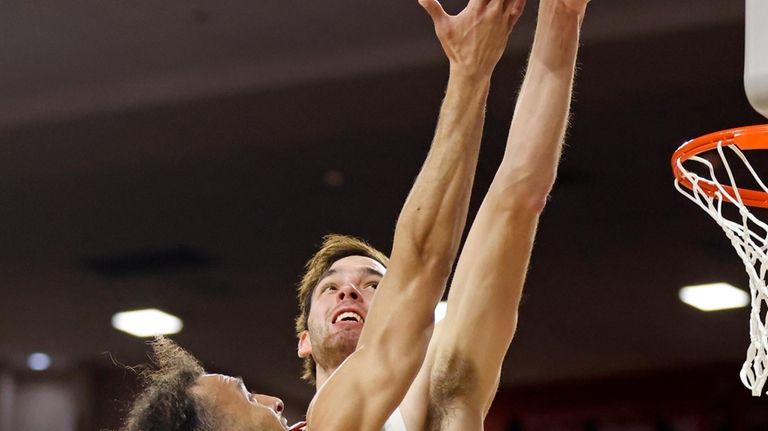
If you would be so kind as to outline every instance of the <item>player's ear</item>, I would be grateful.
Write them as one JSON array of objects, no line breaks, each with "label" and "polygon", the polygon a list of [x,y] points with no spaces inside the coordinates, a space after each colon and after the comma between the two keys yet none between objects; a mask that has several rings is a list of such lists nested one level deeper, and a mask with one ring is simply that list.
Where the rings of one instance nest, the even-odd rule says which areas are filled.
[{"label": "player's ear", "polygon": [[301,358],[306,358],[310,356],[312,352],[311,342],[310,340],[309,333],[306,329],[299,334],[298,349],[298,356]]}]

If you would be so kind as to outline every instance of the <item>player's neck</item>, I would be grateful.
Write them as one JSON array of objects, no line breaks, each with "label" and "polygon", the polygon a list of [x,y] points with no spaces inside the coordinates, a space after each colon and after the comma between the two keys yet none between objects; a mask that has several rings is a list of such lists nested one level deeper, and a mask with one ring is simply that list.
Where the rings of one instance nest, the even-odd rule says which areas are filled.
[{"label": "player's neck", "polygon": [[330,376],[335,372],[336,368],[328,369],[318,366],[316,368],[316,377],[315,381],[316,381],[315,385],[317,389],[321,388],[323,384],[327,381]]}]

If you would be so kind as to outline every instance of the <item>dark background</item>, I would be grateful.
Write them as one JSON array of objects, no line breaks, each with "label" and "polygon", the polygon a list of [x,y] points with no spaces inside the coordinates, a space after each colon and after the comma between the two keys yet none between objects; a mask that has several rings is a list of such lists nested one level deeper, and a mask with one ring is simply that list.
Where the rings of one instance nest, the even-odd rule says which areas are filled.
[{"label": "dark background", "polygon": [[[180,1],[87,1],[74,5],[50,1],[0,4],[0,370],[18,387],[37,381],[71,382],[83,391],[80,429],[117,426],[120,399],[128,399],[132,377],[109,359],[132,365],[146,360],[144,341],[111,329],[110,318],[117,311],[155,306],[182,317],[186,328],[174,338],[202,359],[210,370],[243,375],[253,390],[280,395],[289,407],[289,419],[297,419],[313,392],[301,380],[292,321],[295,314],[294,287],[304,263],[326,232],[360,235],[388,252],[397,213],[428,149],[447,76],[447,66],[428,19],[416,2]],[[687,139],[715,130],[764,122],[749,106],[743,91],[744,3],[736,0],[594,0],[584,23],[572,120],[558,180],[540,225],[516,336],[505,363],[499,405],[520,405],[519,398],[547,400],[564,387],[599,404],[599,393],[617,393],[640,381],[650,382],[649,395],[689,384],[668,376],[689,375],[702,389],[677,396],[691,399],[724,380],[735,397],[749,395],[738,383],[738,371],[748,343],[748,309],[703,313],[678,301],[676,292],[684,284],[724,281],[746,288],[747,277],[717,224],[674,190],[668,158]],[[531,39],[538,2],[531,1],[494,76],[472,209],[476,209],[499,161]],[[41,374],[24,371],[26,355],[37,350],[51,354],[54,366]],[[445,1],[448,11],[460,11],[461,1]]]}]

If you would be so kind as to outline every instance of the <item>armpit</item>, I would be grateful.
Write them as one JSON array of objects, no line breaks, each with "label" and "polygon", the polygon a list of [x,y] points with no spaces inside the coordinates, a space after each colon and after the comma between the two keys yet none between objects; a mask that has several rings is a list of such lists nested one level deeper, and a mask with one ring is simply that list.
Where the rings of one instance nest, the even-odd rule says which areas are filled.
[{"label": "armpit", "polygon": [[445,421],[450,421],[454,410],[464,405],[468,397],[477,387],[477,369],[462,353],[454,352],[449,355],[436,359],[430,378],[429,402],[426,430],[435,431],[440,430]]}]

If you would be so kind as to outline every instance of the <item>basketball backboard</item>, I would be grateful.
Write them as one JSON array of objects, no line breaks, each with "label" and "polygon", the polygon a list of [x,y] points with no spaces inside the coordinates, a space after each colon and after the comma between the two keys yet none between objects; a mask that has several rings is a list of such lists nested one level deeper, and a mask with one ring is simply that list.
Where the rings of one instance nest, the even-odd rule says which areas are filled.
[{"label": "basketball backboard", "polygon": [[748,99],[753,108],[764,116],[768,118],[768,24],[768,0],[746,0],[745,33],[745,52],[744,85]]}]

